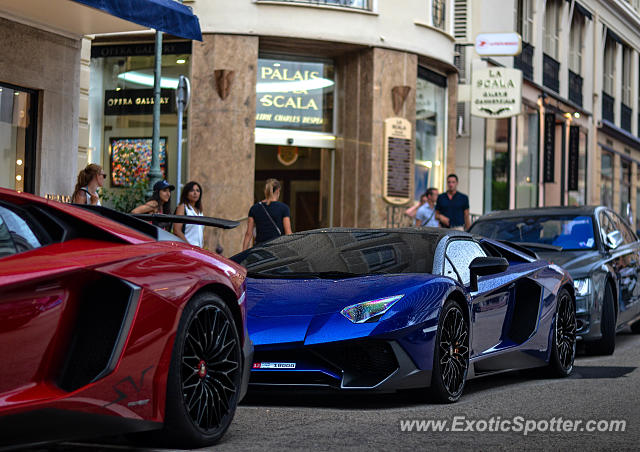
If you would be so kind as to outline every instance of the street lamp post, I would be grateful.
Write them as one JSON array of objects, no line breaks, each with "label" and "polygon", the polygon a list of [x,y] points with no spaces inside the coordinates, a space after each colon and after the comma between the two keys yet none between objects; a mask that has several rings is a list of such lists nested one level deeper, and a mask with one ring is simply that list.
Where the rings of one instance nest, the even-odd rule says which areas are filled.
[{"label": "street lamp post", "polygon": [[160,166],[159,153],[159,146],[161,103],[161,78],[162,56],[162,38],[163,32],[156,30],[155,49],[154,87],[153,122],[152,151],[151,166],[149,172],[149,195],[152,193],[154,184],[158,181],[162,179],[162,174]]}]

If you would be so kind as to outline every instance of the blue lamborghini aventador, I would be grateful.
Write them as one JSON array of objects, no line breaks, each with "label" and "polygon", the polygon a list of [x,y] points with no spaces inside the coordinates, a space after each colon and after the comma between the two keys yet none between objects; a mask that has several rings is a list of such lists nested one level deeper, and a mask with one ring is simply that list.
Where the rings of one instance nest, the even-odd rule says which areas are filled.
[{"label": "blue lamborghini aventador", "polygon": [[572,279],[563,269],[538,259],[526,249],[452,230],[432,228],[409,229],[323,229],[286,235],[243,252],[233,258],[248,269],[247,287],[248,329],[255,348],[250,386],[296,386],[350,390],[393,391],[406,388],[429,387],[435,401],[454,402],[462,395],[466,380],[477,376],[517,369],[547,366],[556,376],[568,376],[573,368],[576,345],[575,295]]}]

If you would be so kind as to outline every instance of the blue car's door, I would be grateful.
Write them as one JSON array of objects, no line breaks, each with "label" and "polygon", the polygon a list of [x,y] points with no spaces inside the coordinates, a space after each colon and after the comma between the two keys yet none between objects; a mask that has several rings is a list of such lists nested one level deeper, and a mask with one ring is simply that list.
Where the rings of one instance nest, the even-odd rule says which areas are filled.
[{"label": "blue car's door", "polygon": [[[511,285],[516,277],[509,272],[482,277],[479,283],[478,291],[470,293],[472,298],[471,317],[471,357],[489,353],[499,347],[502,341],[504,326],[512,291]],[[473,258],[487,256],[479,244],[472,240],[464,240],[458,239],[450,242],[447,246],[445,268],[444,274],[456,278],[470,291],[470,275],[469,266]]]}]

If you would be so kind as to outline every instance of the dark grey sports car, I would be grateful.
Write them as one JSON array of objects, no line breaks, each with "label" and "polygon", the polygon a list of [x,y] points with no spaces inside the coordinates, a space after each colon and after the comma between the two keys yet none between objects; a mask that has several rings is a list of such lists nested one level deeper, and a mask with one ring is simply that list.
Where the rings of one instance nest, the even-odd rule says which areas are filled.
[{"label": "dark grey sports car", "polygon": [[472,225],[470,232],[490,238],[517,243],[536,252],[540,257],[567,269],[575,281],[578,335],[584,340],[588,352],[595,354],[610,354],[614,352],[616,331],[630,324],[633,332],[640,333],[640,287],[638,283],[638,271],[640,267],[640,240],[625,221],[616,213],[605,207],[586,206],[582,207],[552,207],[498,211],[483,216]]}]

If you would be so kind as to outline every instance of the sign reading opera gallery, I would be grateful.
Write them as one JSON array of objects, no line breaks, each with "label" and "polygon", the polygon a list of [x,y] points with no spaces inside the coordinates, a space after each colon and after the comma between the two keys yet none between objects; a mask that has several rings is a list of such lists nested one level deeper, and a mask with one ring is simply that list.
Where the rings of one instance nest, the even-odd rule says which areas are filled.
[{"label": "sign reading opera gallery", "polygon": [[333,65],[322,62],[306,62],[259,58],[256,91],[257,95],[256,110],[256,128],[272,128],[328,132],[332,132],[333,100]]},{"label": "sign reading opera gallery", "polygon": [[520,114],[521,110],[522,88],[522,73],[519,69],[503,68],[489,68],[485,69],[475,69],[472,75],[471,98],[471,114],[475,116],[494,119],[511,117]]}]

